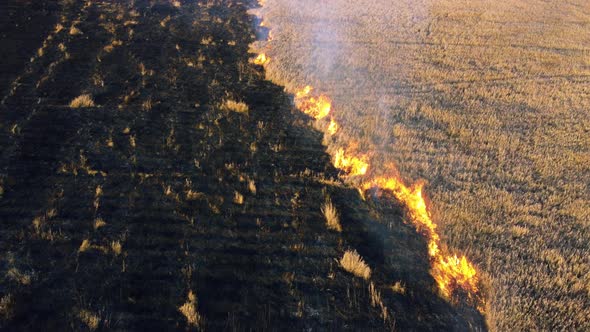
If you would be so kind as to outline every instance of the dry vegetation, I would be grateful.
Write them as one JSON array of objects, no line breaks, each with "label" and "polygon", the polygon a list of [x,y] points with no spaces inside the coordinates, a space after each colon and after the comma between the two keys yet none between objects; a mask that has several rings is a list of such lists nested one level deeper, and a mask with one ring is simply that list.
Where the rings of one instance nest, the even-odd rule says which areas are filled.
[{"label": "dry vegetation", "polygon": [[238,102],[230,99],[226,99],[223,104],[221,108],[228,111],[231,111],[239,113],[248,113],[249,109],[248,105],[242,102]]},{"label": "dry vegetation", "polygon": [[371,275],[371,270],[369,266],[365,262],[361,256],[354,250],[347,250],[343,255],[339,262],[342,268],[347,271],[358,277],[368,280]]},{"label": "dry vegetation", "polygon": [[387,1],[328,2],[268,0],[263,13],[265,25],[275,28],[267,53],[273,61],[265,65],[270,78],[293,89],[309,83],[334,99],[335,117],[342,127],[329,144],[352,147],[356,151],[368,152],[375,173],[399,172],[408,180],[426,179],[428,193],[445,242],[464,253],[479,266],[489,289],[486,316],[491,330],[588,330],[590,311],[590,93],[589,3],[585,1],[552,2],[540,1],[397,1],[394,7]]},{"label": "dry vegetation", "polygon": [[325,219],[327,227],[332,230],[339,232],[341,232],[342,228],[340,224],[339,217],[336,207],[333,204],[330,198],[327,198],[325,203],[322,206],[321,211]]},{"label": "dry vegetation", "polygon": [[189,291],[188,297],[186,302],[178,309],[186,319],[189,326],[197,328],[202,328],[202,318],[197,310],[197,299],[195,294],[191,291]]},{"label": "dry vegetation", "polygon": [[94,107],[95,105],[91,95],[87,94],[84,94],[77,97],[70,102],[69,107],[73,108]]}]

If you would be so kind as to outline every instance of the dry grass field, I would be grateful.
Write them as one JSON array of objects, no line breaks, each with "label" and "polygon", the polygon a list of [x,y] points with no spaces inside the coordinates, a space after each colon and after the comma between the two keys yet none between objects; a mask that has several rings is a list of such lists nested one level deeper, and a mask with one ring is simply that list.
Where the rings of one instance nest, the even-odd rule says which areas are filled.
[{"label": "dry grass field", "polygon": [[293,91],[309,84],[332,98],[335,118],[341,126],[339,132],[326,142],[329,146],[366,156],[372,166],[368,175],[385,175],[398,173],[410,183],[424,178],[434,217],[438,224],[443,241],[451,250],[466,254],[483,275],[486,297],[485,316],[490,330],[590,330],[590,161],[590,3],[582,0],[562,1],[517,0],[427,1],[293,1],[267,0],[260,12],[265,28],[270,28],[269,41],[257,43],[253,48],[263,50],[270,59],[265,65],[269,78]]}]

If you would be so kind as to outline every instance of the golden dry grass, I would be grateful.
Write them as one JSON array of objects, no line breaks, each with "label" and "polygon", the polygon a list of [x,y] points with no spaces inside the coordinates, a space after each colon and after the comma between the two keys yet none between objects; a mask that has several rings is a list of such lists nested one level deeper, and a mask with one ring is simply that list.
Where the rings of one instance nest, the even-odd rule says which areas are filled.
[{"label": "golden dry grass", "polygon": [[122,252],[122,245],[120,241],[112,241],[110,245],[112,252],[117,256],[121,254]]},{"label": "golden dry grass", "polygon": [[326,226],[330,229],[339,232],[343,231],[339,219],[339,215],[336,208],[332,203],[331,199],[327,198],[325,203],[322,205],[321,210],[326,222]]},{"label": "golden dry grass", "polygon": [[73,36],[79,35],[82,34],[82,31],[76,27],[75,26],[71,26],[70,31],[69,29],[69,34]]},{"label": "golden dry grass", "polygon": [[87,326],[88,330],[93,331],[94,331],[98,328],[101,321],[100,317],[94,313],[88,310],[80,310],[78,314],[78,318]]},{"label": "golden dry grass", "polygon": [[347,250],[343,255],[339,262],[342,268],[347,271],[358,277],[368,280],[371,274],[371,270],[369,266],[365,263],[362,257],[354,250]]},{"label": "golden dry grass", "polygon": [[244,204],[244,196],[240,193],[237,191],[234,192],[234,197],[233,202],[236,204],[240,205]]},{"label": "golden dry grass", "polygon": [[94,221],[94,225],[93,225],[95,230],[96,230],[102,227],[106,226],[106,222],[101,218],[96,218]]},{"label": "golden dry grass", "polygon": [[70,102],[69,106],[72,108],[78,108],[92,107],[96,106],[91,95],[89,94],[84,94],[77,97]]},{"label": "golden dry grass", "polygon": [[86,251],[91,248],[91,244],[89,240],[88,239],[84,239],[81,244],[78,251],[81,253]]},{"label": "golden dry grass", "polygon": [[229,111],[246,114],[250,111],[248,105],[242,102],[234,101],[236,100],[227,99],[222,103],[221,108],[224,110]]},{"label": "golden dry grass", "polygon": [[200,328],[202,323],[202,318],[198,312],[197,307],[197,299],[195,294],[191,291],[189,291],[188,297],[186,302],[181,306],[178,309],[186,319],[188,325],[196,328]]}]

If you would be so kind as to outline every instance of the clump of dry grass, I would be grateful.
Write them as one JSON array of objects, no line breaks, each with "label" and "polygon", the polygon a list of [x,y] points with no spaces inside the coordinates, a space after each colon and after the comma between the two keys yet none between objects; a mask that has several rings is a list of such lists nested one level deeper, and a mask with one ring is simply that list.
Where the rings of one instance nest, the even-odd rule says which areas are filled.
[{"label": "clump of dry grass", "polygon": [[186,199],[190,201],[193,200],[203,199],[207,196],[204,193],[200,192],[192,191],[194,190],[190,189],[186,191]]},{"label": "clump of dry grass", "polygon": [[388,315],[388,310],[383,301],[380,293],[375,286],[373,282],[370,282],[369,287],[369,291],[371,299],[371,303],[372,307],[381,309],[381,316],[383,320],[387,320],[389,316]]},{"label": "clump of dry grass", "polygon": [[249,180],[248,183],[248,188],[251,193],[255,195],[257,191],[256,185],[254,180]]},{"label": "clump of dry grass", "polygon": [[64,29],[63,25],[58,23],[54,28],[54,31],[56,34],[60,32]]},{"label": "clump of dry grass", "polygon": [[330,198],[327,198],[325,203],[322,205],[321,210],[322,214],[323,214],[328,228],[341,233],[342,229],[339,218],[339,215],[337,211]]},{"label": "clump of dry grass", "polygon": [[94,222],[94,229],[96,230],[106,225],[106,222],[101,218],[96,218]]},{"label": "clump of dry grass", "polygon": [[69,34],[73,36],[83,34],[81,30],[74,26],[71,26],[70,31],[69,29]]},{"label": "clump of dry grass", "polygon": [[122,252],[122,245],[120,241],[112,241],[110,247],[111,245],[111,249],[116,256],[120,255]]},{"label": "clump of dry grass", "polygon": [[223,110],[246,114],[250,111],[248,105],[242,102],[239,102],[229,99],[227,100],[226,100],[222,103],[221,107]]},{"label": "clump of dry grass", "polygon": [[91,246],[90,241],[88,239],[84,239],[82,243],[79,248],[79,252],[81,253],[87,251]]},{"label": "clump of dry grass", "polygon": [[31,275],[24,273],[19,270],[15,268],[11,268],[7,273],[6,275],[11,279],[16,281],[22,285],[28,285],[31,283],[32,279]]},{"label": "clump of dry grass", "polygon": [[339,261],[342,268],[347,271],[358,277],[368,280],[371,274],[371,270],[369,266],[365,263],[361,256],[354,250],[347,250]]},{"label": "clump of dry grass", "polygon": [[200,328],[202,323],[202,318],[198,312],[197,307],[197,302],[196,295],[191,291],[189,291],[187,302],[186,302],[181,306],[178,309],[185,317],[189,326],[194,326],[192,327]]},{"label": "clump of dry grass", "polygon": [[395,293],[397,293],[403,295],[406,293],[406,288],[404,284],[400,281],[396,281],[391,287],[391,290]]},{"label": "clump of dry grass", "polygon": [[10,294],[3,296],[0,300],[0,319],[6,319],[10,317],[11,317],[14,304],[14,302],[13,298],[11,294]]},{"label": "clump of dry grass", "polygon": [[101,321],[100,317],[94,313],[90,311],[86,310],[80,310],[78,314],[78,318],[87,326],[90,331],[94,331],[98,328]]},{"label": "clump of dry grass", "polygon": [[234,200],[233,200],[235,204],[242,205],[244,202],[244,196],[240,193],[236,191],[235,190],[234,196]]},{"label": "clump of dry grass", "polygon": [[69,106],[72,108],[95,107],[95,104],[90,94],[84,94],[77,97],[70,102]]}]

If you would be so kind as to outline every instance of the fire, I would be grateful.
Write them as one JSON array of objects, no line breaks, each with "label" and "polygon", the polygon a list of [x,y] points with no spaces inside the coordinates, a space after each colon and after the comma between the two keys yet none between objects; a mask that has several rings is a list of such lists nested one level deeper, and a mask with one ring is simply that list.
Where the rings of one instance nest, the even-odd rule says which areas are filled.
[{"label": "fire", "polygon": [[466,291],[471,297],[478,293],[477,284],[478,279],[475,269],[465,256],[459,258],[455,255],[451,256],[438,255],[433,263],[432,272],[433,276],[436,281],[441,292],[445,297],[450,298],[455,287],[459,287]]},{"label": "fire", "polygon": [[334,135],[338,131],[339,127],[338,123],[332,118],[331,117],[330,123],[327,130],[330,135]]},{"label": "fire", "polygon": [[456,288],[460,288],[464,290],[470,298],[481,303],[481,299],[477,288],[478,280],[477,273],[475,268],[464,255],[460,258],[455,255],[448,255],[443,252],[440,247],[440,237],[436,231],[436,226],[431,217],[422,193],[423,183],[418,183],[411,187],[406,186],[402,181],[397,178],[377,178],[367,183],[362,186],[364,190],[374,187],[376,187],[390,191],[395,197],[407,207],[410,219],[418,230],[424,233],[428,241],[428,252],[431,259],[432,267],[431,272],[439,288],[442,295],[447,298],[450,298]]},{"label": "fire", "polygon": [[[482,307],[483,301],[478,289],[478,278],[476,268],[463,256],[449,255],[440,248],[440,237],[437,231],[437,226],[433,221],[428,209],[423,193],[424,184],[420,181],[412,186],[406,186],[399,177],[384,178],[380,177],[371,180],[362,185],[359,189],[364,195],[364,191],[374,187],[390,191],[407,208],[410,219],[419,232],[423,233],[427,239],[428,251],[431,263],[431,273],[443,297],[450,299],[457,289],[462,289],[473,302],[477,305],[479,310],[483,311]],[[331,110],[331,100],[323,94],[316,98],[312,96],[313,87],[306,86],[295,93],[295,103],[300,110],[316,119],[321,119],[329,115]],[[344,149],[339,148],[333,156],[334,166],[350,176],[366,175],[369,165],[364,155],[360,157],[347,155]],[[332,117],[326,131],[333,136],[340,127]]]},{"label": "fire", "polygon": [[350,157],[345,155],[344,149],[340,148],[336,153],[334,157],[334,166],[337,168],[342,170],[351,176],[364,175],[366,174],[369,166],[369,164],[364,160],[365,158]]},{"label": "fire", "polygon": [[[483,312],[483,298],[478,288],[478,276],[475,267],[469,262],[465,256],[449,255],[440,245],[440,237],[437,231],[437,226],[433,221],[428,209],[423,193],[423,183],[419,182],[410,187],[406,186],[400,178],[396,177],[380,177],[371,179],[357,188],[363,199],[367,190],[374,187],[389,191],[403,204],[407,207],[409,217],[419,232],[423,233],[427,240],[428,252],[431,263],[431,273],[442,295],[449,300],[458,289],[463,290],[476,305],[479,310]],[[313,87],[308,85],[295,93],[295,105],[302,111],[317,120],[323,119],[329,115],[332,109],[332,103],[329,97],[322,94],[313,96]],[[347,155],[341,147],[333,156],[333,162],[335,167],[343,171],[348,176],[366,175],[369,165],[364,155],[359,157]],[[339,124],[331,117],[327,130],[328,134],[333,135],[339,130]],[[263,53],[254,60],[255,64],[264,65],[271,60]],[[260,5],[264,6],[265,0],[258,0]],[[269,41],[271,38],[272,29],[269,33]],[[265,22],[261,22],[259,26],[264,26]]]},{"label": "fire", "polygon": [[317,97],[310,96],[311,92],[314,89],[310,86],[306,86],[306,87],[296,92],[295,97],[295,103],[298,108],[305,113],[310,116],[317,120],[322,119],[329,115],[331,110],[331,100],[326,96],[322,94]]},{"label": "fire", "polygon": [[263,53],[261,53],[253,60],[254,64],[259,65],[263,65],[267,64],[270,60],[270,58]]},{"label": "fire", "polygon": [[295,98],[298,99],[305,97],[306,97],[310,94],[313,89],[310,85],[306,86],[302,89],[296,92],[295,94]]}]

